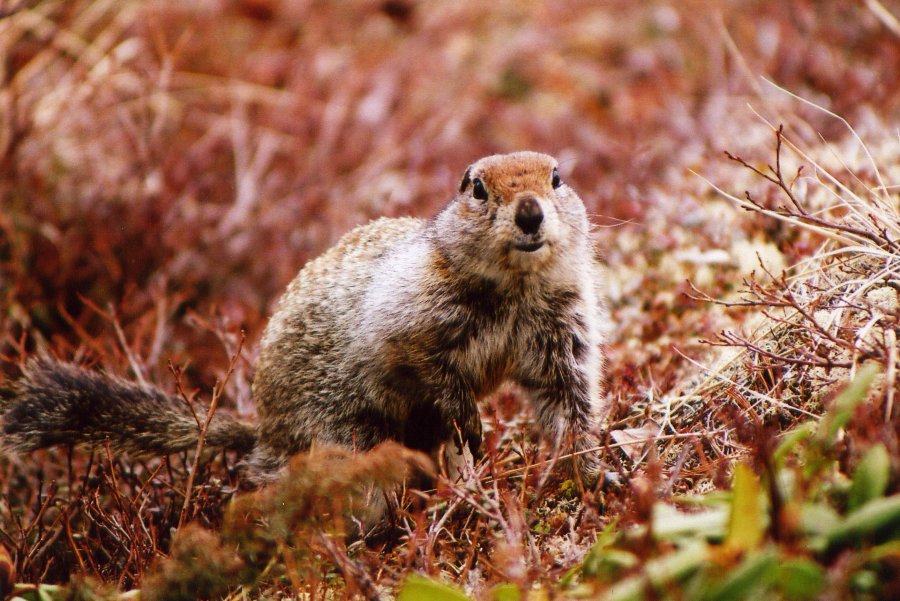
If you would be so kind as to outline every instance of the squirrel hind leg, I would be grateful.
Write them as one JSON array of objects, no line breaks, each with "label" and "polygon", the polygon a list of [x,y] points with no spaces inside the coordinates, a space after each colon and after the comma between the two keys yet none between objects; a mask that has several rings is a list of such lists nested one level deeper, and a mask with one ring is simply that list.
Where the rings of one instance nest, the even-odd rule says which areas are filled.
[{"label": "squirrel hind leg", "polygon": [[253,485],[264,486],[280,479],[285,473],[290,456],[276,451],[263,443],[258,443],[240,464],[248,479]]}]

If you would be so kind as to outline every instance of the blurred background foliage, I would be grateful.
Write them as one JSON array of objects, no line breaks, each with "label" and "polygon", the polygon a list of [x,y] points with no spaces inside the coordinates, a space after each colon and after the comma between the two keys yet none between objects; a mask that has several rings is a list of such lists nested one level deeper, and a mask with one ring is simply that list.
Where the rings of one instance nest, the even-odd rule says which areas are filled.
[{"label": "blurred background foliage", "polygon": [[[183,368],[186,389],[208,391],[241,353],[222,406],[252,415],[249,391],[256,340],[280,292],[301,266],[353,226],[381,215],[431,216],[451,198],[465,166],[485,154],[529,148],[557,155],[563,175],[588,205],[607,265],[612,326],[607,348],[613,431],[663,437],[653,450],[619,436],[609,456],[613,468],[635,477],[618,493],[585,498],[581,514],[567,505],[573,484],[551,489],[551,506],[505,482],[527,527],[519,550],[509,541],[494,548],[491,516],[474,510],[453,529],[429,533],[427,551],[363,552],[355,559],[390,588],[411,570],[442,574],[484,597],[495,583],[558,582],[564,573],[624,575],[619,538],[600,536],[607,523],[650,524],[653,499],[730,488],[733,460],[774,450],[730,434],[741,422],[720,408],[746,411],[749,397],[767,428],[788,429],[828,407],[838,390],[798,377],[785,387],[786,364],[743,358],[736,391],[703,388],[697,364],[717,356],[699,340],[753,322],[759,306],[725,309],[708,298],[734,299],[754,271],[765,286],[786,267],[820,254],[827,236],[738,209],[710,187],[711,183],[740,199],[746,190],[767,207],[784,193],[745,168],[772,164],[777,124],[805,155],[794,153],[788,168],[808,167],[798,182],[806,206],[839,224],[851,205],[821,208],[846,191],[820,174],[823,167],[856,191],[864,204],[882,176],[893,201],[900,172],[900,3],[895,0],[685,1],[569,0],[475,2],[394,0],[8,0],[0,3],[0,323],[0,389],[18,375],[22,360],[38,348],[175,389],[170,363]],[[185,467],[135,464],[110,459],[52,451],[25,462],[2,457],[0,527],[21,579],[65,582],[73,571],[128,588],[139,583],[149,562],[168,553]],[[886,496],[897,490],[896,426],[879,422],[880,405],[853,426],[825,481],[800,480],[831,504],[830,484],[877,472]],[[194,520],[215,529],[236,483],[232,460],[205,467]],[[526,429],[513,395],[503,394],[485,410],[488,442],[507,449]],[[626,543],[640,563],[672,548]],[[848,582],[851,572],[830,555],[832,581]],[[145,539],[136,525],[125,538],[115,525],[129,522],[156,527]],[[887,290],[881,314],[896,314],[896,295]],[[734,497],[753,504],[763,483]],[[825,372],[839,390],[852,374]],[[80,480],[77,495],[54,480]],[[862,323],[838,335],[853,341]],[[722,156],[725,149],[743,158],[743,166]],[[765,391],[763,407],[748,390]]]}]

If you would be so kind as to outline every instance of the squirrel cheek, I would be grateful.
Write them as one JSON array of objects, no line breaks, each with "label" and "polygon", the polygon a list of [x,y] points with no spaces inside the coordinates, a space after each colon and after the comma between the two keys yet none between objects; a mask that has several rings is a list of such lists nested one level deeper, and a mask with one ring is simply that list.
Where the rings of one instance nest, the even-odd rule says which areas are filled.
[{"label": "squirrel cheek", "polygon": [[552,203],[546,202],[541,204],[544,209],[544,221],[542,230],[543,238],[549,242],[557,242],[562,241],[565,237],[565,228],[561,222],[560,217]]}]

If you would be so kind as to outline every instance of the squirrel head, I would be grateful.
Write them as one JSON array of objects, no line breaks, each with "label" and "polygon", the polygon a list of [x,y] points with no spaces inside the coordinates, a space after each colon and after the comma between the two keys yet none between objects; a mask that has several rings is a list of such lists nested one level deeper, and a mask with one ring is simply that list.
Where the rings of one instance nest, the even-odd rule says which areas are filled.
[{"label": "squirrel head", "polygon": [[520,273],[541,272],[550,265],[570,255],[576,247],[581,248],[586,240],[589,226],[582,201],[560,178],[557,160],[549,155],[528,151],[485,157],[470,165],[461,179],[457,196],[448,208],[463,224],[462,235],[452,236],[467,247],[459,250],[470,256],[477,250],[479,258],[504,273]]}]

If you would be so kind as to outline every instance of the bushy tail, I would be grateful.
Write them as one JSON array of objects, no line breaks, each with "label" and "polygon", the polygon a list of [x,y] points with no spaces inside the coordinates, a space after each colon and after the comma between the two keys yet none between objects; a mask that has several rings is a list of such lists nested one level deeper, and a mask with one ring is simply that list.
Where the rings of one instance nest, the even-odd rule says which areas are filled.
[{"label": "bushy tail", "polygon": [[[28,361],[23,378],[13,388],[13,399],[0,419],[3,435],[0,445],[18,451],[29,451],[58,444],[102,444],[108,441],[115,450],[143,454],[168,454],[196,447],[199,435],[198,423],[184,400],[167,394],[156,388],[136,384],[117,377],[80,368],[72,364],[41,357]],[[256,434],[254,427],[219,411],[214,416],[207,431],[206,445],[247,453],[255,446]],[[206,410],[198,409],[197,414],[202,424],[206,417]]]}]

